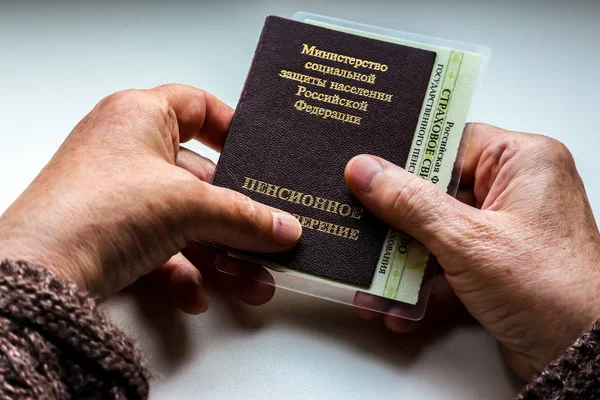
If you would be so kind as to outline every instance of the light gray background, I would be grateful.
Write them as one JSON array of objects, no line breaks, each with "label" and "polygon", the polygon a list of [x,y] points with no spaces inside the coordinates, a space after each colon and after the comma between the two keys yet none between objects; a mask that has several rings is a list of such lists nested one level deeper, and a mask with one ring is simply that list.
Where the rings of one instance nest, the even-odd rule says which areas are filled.
[{"label": "light gray background", "polygon": [[[37,174],[75,124],[103,97],[112,92],[130,87],[147,88],[170,81],[202,87],[235,107],[266,14],[291,17],[297,9],[380,26],[486,45],[494,51],[477,119],[511,129],[543,133],[565,142],[574,155],[596,214],[600,210],[598,110],[600,47],[600,5],[592,1],[513,1],[491,2],[467,1],[271,1],[256,2],[204,1],[151,3],[135,2],[50,2],[4,1],[0,3],[0,210],[4,210]],[[280,291],[272,302],[263,308],[249,308],[216,293],[210,310],[200,317],[188,317],[122,297],[107,303],[107,310],[119,325],[138,339],[152,367],[160,376],[153,386],[152,397],[156,399],[338,399],[452,399],[502,399],[512,397],[517,387],[504,365],[494,340],[478,326],[441,327],[418,335],[398,336],[356,318],[347,307]],[[192,148],[216,160],[216,155],[196,144]]]}]

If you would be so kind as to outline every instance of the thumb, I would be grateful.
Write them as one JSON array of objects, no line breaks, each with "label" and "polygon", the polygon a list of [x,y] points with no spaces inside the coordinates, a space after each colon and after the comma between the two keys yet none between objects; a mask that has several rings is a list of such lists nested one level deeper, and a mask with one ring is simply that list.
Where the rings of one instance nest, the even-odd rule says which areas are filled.
[{"label": "thumb", "polygon": [[277,252],[290,249],[299,241],[302,231],[300,223],[292,215],[254,201],[240,193],[225,188],[217,187],[199,180],[193,185],[187,185],[188,193],[186,205],[178,209],[184,211],[180,216],[180,224],[176,226],[184,226],[187,233],[186,241],[195,240],[208,240],[217,242],[236,249],[260,252]]},{"label": "thumb", "polygon": [[395,165],[378,157],[367,155],[360,155],[353,158],[348,164],[345,171],[345,178],[350,188],[361,203],[375,215],[390,225],[405,232],[420,241],[434,254],[438,257],[458,246],[465,239],[461,233],[475,220],[477,210],[462,203],[448,195],[431,183],[418,177]]}]

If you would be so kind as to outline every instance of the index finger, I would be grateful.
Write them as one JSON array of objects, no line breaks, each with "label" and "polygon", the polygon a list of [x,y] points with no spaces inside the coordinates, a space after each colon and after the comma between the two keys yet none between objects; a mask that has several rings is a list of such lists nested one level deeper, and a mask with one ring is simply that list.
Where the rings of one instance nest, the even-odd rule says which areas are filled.
[{"label": "index finger", "polygon": [[195,87],[177,84],[168,84],[154,88],[149,91],[167,100],[169,106],[175,113],[178,123],[180,144],[195,138],[218,152],[222,149],[235,111],[211,94]]},{"label": "index finger", "polygon": [[471,129],[471,137],[469,142],[460,180],[461,185],[473,185],[475,180],[475,173],[484,150],[488,147],[490,143],[495,136],[502,135],[509,132],[497,127],[480,123],[469,123],[465,128],[465,130]]}]

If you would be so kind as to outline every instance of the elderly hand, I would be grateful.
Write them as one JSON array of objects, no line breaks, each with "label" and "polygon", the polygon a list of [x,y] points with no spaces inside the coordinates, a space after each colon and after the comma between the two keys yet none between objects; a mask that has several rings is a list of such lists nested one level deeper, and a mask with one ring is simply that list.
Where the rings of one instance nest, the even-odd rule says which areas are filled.
[{"label": "elderly hand", "polygon": [[[494,127],[478,124],[474,128],[461,183],[470,185],[471,206],[450,197],[431,184],[380,158],[363,155],[351,159],[345,171],[347,182],[360,201],[381,219],[413,236],[427,246],[443,267],[447,281],[467,310],[499,340],[509,364],[522,379],[526,380],[562,354],[581,333],[589,329],[600,316],[600,236],[584,188],[571,155],[563,144],[543,136],[506,131]],[[399,331],[410,329],[399,319],[388,315],[385,323],[391,328]]]},{"label": "elderly hand", "polygon": [[[201,156],[180,147],[180,143],[196,139],[217,150],[222,148],[234,111],[205,91],[181,85],[168,85],[149,90],[132,90],[116,93],[102,100],[74,129],[49,163],[25,191],[0,218],[0,258],[22,260],[48,268],[82,288],[103,296],[116,292],[162,265],[157,273],[182,310],[194,313],[204,311],[209,301],[202,289],[200,273],[179,251],[194,240],[212,240],[238,249],[266,252],[282,251],[294,246],[301,235],[301,226],[292,216],[259,204],[236,192],[210,185],[215,165]],[[215,253],[193,242],[192,254],[199,254],[210,263]],[[262,303],[250,295],[249,302]]]}]

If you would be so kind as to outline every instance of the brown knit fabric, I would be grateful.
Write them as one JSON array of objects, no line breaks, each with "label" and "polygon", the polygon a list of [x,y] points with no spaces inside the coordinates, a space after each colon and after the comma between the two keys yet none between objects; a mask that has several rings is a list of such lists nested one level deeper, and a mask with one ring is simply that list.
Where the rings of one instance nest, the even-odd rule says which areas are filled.
[{"label": "brown knit fabric", "polygon": [[[72,284],[61,280],[47,270],[35,268],[24,263],[2,261],[0,265],[0,399],[146,399],[149,391],[149,375],[133,342],[109,323],[97,309],[95,301]],[[541,375],[524,388],[518,396],[518,400],[543,399],[600,399],[600,320],[590,332],[583,334],[561,358],[549,365]]]},{"label": "brown knit fabric", "polygon": [[570,399],[600,399],[600,321],[597,321],[590,332],[583,334],[565,354],[546,368],[541,375],[528,384],[518,396],[518,400],[545,399],[563,400]]},{"label": "brown knit fabric", "polygon": [[97,308],[94,300],[71,284],[61,280],[47,270],[30,266],[24,263],[2,261],[0,265],[0,399],[147,399],[149,375],[142,363],[140,354],[131,340],[110,324]]}]

